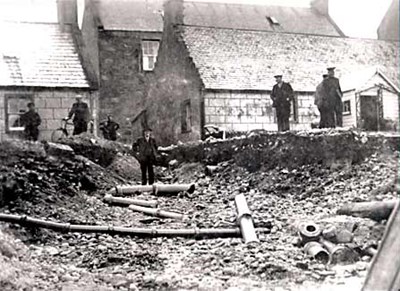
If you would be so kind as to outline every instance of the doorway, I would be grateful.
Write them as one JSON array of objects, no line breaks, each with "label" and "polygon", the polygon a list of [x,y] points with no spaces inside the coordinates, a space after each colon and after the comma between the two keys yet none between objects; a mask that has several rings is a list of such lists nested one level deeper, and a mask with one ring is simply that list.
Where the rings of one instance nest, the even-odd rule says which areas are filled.
[{"label": "doorway", "polygon": [[377,131],[378,129],[379,116],[378,115],[378,100],[377,96],[360,96],[360,115],[362,123],[362,129],[369,131]]}]

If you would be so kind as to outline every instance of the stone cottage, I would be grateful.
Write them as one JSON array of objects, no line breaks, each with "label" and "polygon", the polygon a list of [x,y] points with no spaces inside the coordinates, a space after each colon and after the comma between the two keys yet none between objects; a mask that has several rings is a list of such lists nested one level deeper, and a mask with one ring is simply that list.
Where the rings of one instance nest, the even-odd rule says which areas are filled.
[{"label": "stone cottage", "polygon": [[[78,9],[78,23],[82,38],[81,47],[86,59],[90,60],[99,84],[99,114],[100,120],[105,118],[110,113],[121,126],[120,132],[121,136],[120,140],[131,141],[131,135],[137,136],[139,132],[132,133],[132,121],[142,121],[140,113],[144,110],[142,105],[147,93],[147,86],[150,82],[156,61],[163,28],[162,9],[162,0],[149,0],[145,1],[139,0],[88,0],[80,2],[84,5],[70,5],[70,9]],[[141,128],[141,122],[139,122],[137,128]],[[63,0],[75,2],[77,0]],[[133,127],[138,123],[134,122]]]},{"label": "stone cottage", "polygon": [[42,120],[39,139],[44,140],[50,139],[52,131],[60,127],[62,118],[66,117],[68,112],[75,100],[76,95],[83,95],[85,101],[89,104],[93,119],[96,120],[96,112],[98,105],[98,98],[95,86],[91,83],[83,67],[69,25],[62,25],[55,23],[17,23],[7,22],[0,24],[0,139],[21,136],[23,129],[19,124],[19,117],[26,111],[28,102],[34,102]]},{"label": "stone cottage", "polygon": [[315,115],[314,96],[315,88],[321,80],[327,66],[333,64],[337,67],[336,74],[339,78],[346,74],[373,67],[384,69],[393,80],[397,80],[398,56],[398,44],[394,42],[349,38],[343,36],[331,19],[312,6],[308,8],[269,6],[238,4],[198,3],[178,0],[166,1],[164,13],[164,31],[158,59],[154,73],[154,84],[149,90],[146,105],[147,120],[163,144],[200,139],[205,125],[212,124],[236,131],[244,131],[256,129],[277,130],[275,113],[270,100],[270,93],[274,84],[274,74],[278,71],[283,72],[285,81],[290,82],[295,91],[295,101],[292,108],[291,129],[307,129]]}]

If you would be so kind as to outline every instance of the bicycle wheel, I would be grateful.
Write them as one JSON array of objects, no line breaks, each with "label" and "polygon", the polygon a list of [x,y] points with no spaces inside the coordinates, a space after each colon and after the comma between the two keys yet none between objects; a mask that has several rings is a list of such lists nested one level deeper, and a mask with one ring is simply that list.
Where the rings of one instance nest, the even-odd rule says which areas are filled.
[{"label": "bicycle wheel", "polygon": [[51,140],[52,142],[56,142],[60,141],[60,140],[68,137],[68,134],[64,128],[59,128],[55,130],[54,130],[51,135]]}]

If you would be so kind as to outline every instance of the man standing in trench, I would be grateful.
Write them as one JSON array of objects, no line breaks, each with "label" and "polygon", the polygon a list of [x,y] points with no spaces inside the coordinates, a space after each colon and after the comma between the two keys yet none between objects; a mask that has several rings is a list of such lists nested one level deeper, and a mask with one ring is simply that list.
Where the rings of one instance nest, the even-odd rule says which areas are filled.
[{"label": "man standing in trench", "polygon": [[293,90],[290,84],[282,81],[282,74],[278,74],[274,76],[277,84],[274,85],[272,90],[271,97],[273,104],[272,106],[275,107],[276,111],[278,127],[278,131],[288,131],[290,128],[289,120],[291,103],[294,99],[294,95]]},{"label": "man standing in trench", "polygon": [[[154,172],[153,167],[156,161],[157,149],[156,143],[154,139],[151,135],[152,131],[148,128],[143,130],[143,137],[139,138],[136,142],[133,143],[132,148],[133,155],[137,158],[140,164],[141,171],[142,177],[142,185],[147,185],[147,181],[150,185],[154,184]],[[147,172],[148,174],[148,180],[147,177]]]},{"label": "man standing in trench", "polygon": [[328,78],[323,81],[323,85],[325,93],[327,97],[330,109],[328,110],[333,110],[334,118],[333,122],[329,121],[328,127],[333,127],[337,126],[342,127],[343,125],[343,114],[342,93],[339,81],[339,79],[335,77],[335,67],[327,67],[328,74]]}]

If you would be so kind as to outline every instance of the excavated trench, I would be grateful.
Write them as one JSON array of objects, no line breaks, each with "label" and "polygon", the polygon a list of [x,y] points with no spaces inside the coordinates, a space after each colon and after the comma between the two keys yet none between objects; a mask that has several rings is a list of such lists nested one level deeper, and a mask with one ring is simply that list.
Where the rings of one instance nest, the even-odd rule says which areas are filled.
[{"label": "excavated trench", "polygon": [[204,240],[181,238],[139,238],[117,235],[100,234],[60,233],[49,230],[3,223],[0,233],[0,265],[11,270],[0,276],[0,290],[133,290],[221,290],[237,287],[241,290],[272,290],[278,286],[282,290],[305,290],[349,287],[358,288],[365,277],[371,257],[360,255],[355,263],[331,264],[325,265],[307,256],[295,242],[297,238],[297,224],[312,220],[322,227],[333,225],[339,229],[353,229],[354,244],[360,247],[379,244],[386,222],[377,222],[367,219],[335,215],[337,209],[345,203],[359,201],[386,200],[398,196],[393,181],[397,181],[398,138],[347,131],[317,131],[312,132],[276,134],[264,133],[229,140],[201,142],[164,148],[156,171],[158,180],[164,183],[196,183],[196,192],[165,196],[148,193],[138,193],[131,195],[134,199],[157,200],[161,209],[185,214],[190,218],[183,221],[148,216],[120,206],[111,206],[103,201],[104,195],[116,185],[139,183],[137,162],[128,155],[129,146],[88,138],[71,139],[65,142],[75,150],[73,154],[45,150],[45,146],[39,143],[8,141],[0,144],[0,190],[1,212],[22,215],[71,224],[109,225],[142,228],[233,228],[236,222],[235,195],[244,193],[252,213],[255,226],[269,231],[258,232],[259,243],[246,245],[238,238],[219,238]]}]

